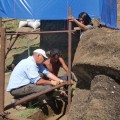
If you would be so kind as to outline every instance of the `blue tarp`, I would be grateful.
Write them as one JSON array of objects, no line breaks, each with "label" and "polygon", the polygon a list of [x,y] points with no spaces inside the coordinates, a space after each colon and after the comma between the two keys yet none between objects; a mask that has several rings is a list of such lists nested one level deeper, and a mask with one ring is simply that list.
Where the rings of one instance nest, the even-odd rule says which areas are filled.
[{"label": "blue tarp", "polygon": [[92,18],[100,18],[103,24],[104,24],[111,27],[116,27],[117,19],[117,0],[0,0],[0,17],[4,18],[8,18],[27,19],[31,19],[50,20],[63,20],[68,18],[68,10],[71,6],[72,10],[72,15],[76,18],[78,18],[78,14],[83,11],[88,13],[91,17]]},{"label": "blue tarp", "polygon": [[117,0],[101,0],[100,3],[101,1],[100,5],[101,3],[100,10],[100,17],[102,24],[103,24],[110,27],[116,28],[117,26]]}]

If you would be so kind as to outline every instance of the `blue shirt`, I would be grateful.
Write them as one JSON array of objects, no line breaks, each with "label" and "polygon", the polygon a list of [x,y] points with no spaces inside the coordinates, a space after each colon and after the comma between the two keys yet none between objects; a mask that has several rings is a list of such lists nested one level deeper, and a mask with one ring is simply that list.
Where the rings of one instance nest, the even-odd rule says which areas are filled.
[{"label": "blue shirt", "polygon": [[32,84],[36,84],[36,83],[40,78],[41,80],[41,78],[38,72],[41,71],[39,72],[43,72],[42,73],[47,75],[49,72],[43,65],[39,65],[39,68],[37,65],[33,57],[34,56],[31,56],[26,59],[21,60],[14,69],[10,77],[9,82],[7,87],[7,91],[11,91],[13,89],[18,88],[25,85],[32,83]]}]

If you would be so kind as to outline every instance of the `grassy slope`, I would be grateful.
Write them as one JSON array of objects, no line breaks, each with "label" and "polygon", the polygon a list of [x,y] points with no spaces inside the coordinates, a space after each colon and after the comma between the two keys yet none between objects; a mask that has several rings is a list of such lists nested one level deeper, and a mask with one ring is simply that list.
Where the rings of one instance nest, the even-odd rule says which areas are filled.
[{"label": "grassy slope", "polygon": [[[40,39],[39,40],[39,35],[25,35],[23,36],[18,37],[18,38],[11,50],[7,56],[7,58],[5,62],[6,62],[6,66],[12,63],[12,61],[15,61],[16,63],[20,61],[21,59],[26,57],[29,56],[28,47],[30,47],[29,49],[31,53],[34,48],[35,47],[39,47]],[[13,21],[4,22],[3,27],[7,28],[6,29],[6,31],[21,31],[19,32],[26,31],[30,31],[33,29],[28,27],[18,28],[19,24],[19,20],[11,20]],[[16,36],[17,35],[13,35],[11,40],[10,37],[12,36],[8,35],[6,37],[6,51],[14,40]]]}]

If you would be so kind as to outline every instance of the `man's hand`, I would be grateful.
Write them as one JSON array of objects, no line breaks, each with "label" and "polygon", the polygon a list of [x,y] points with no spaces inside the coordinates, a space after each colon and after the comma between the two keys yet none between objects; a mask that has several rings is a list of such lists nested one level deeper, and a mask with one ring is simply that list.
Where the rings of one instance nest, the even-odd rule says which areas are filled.
[{"label": "man's hand", "polygon": [[70,82],[72,85],[74,83],[72,79]]},{"label": "man's hand", "polygon": [[55,86],[64,82],[64,80],[61,80],[57,81],[51,80],[51,84],[54,86]]},{"label": "man's hand", "polygon": [[59,79],[59,83],[63,83],[65,81],[61,79],[60,81]]},{"label": "man's hand", "polygon": [[51,84],[54,86],[58,85],[59,83],[59,81],[57,81],[51,80]]},{"label": "man's hand", "polygon": [[72,71],[71,74],[73,81],[76,81],[77,83],[78,80],[74,73]]},{"label": "man's hand", "polygon": [[68,17],[69,21],[73,21],[74,17],[72,16],[70,16]]}]

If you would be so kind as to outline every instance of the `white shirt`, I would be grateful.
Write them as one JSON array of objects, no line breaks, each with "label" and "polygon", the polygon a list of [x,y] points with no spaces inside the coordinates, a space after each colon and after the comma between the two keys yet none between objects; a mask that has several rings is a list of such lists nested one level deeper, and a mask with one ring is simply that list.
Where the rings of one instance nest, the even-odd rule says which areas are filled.
[{"label": "white shirt", "polygon": [[31,56],[26,59],[21,60],[16,66],[13,71],[10,77],[9,82],[7,87],[7,91],[11,91],[13,89],[18,88],[20,87],[31,83],[32,84],[36,84],[37,81],[41,78],[38,72],[39,71],[40,71],[45,74],[47,75],[49,72],[48,70],[41,65],[40,64],[38,69],[38,67],[33,57],[34,56]]}]

